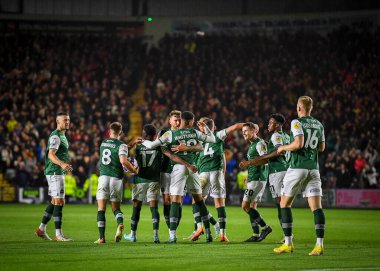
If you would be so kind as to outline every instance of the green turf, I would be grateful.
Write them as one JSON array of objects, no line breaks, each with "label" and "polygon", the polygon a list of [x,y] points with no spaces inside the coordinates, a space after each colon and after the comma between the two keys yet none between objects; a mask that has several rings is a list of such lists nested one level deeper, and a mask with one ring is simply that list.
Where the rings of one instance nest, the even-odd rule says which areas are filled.
[{"label": "green turf", "polygon": [[[168,231],[162,215],[162,206],[160,206],[161,217],[160,244],[153,244],[152,239],[151,215],[148,206],[143,207],[138,233],[138,243],[130,243],[123,240],[120,244],[113,241],[116,224],[109,209],[107,213],[107,244],[101,245],[92,244],[98,237],[95,205],[69,205],[64,208],[64,217],[63,228],[66,235],[74,238],[74,242],[61,243],[44,241],[34,236],[34,231],[39,225],[45,206],[15,205],[1,205],[0,206],[0,270],[42,270],[132,270],[275,270],[307,270],[316,269],[347,270],[341,268],[361,268],[365,270],[380,270],[380,210],[325,210],[327,223],[325,241],[325,254],[320,257],[311,257],[306,254],[314,247],[315,237],[312,213],[306,209],[293,209],[295,250],[294,254],[276,255],[272,251],[282,234],[277,219],[276,209],[272,208],[259,209],[263,217],[274,228],[272,233],[263,243],[243,243],[252,233],[247,215],[239,207],[227,207],[228,221],[227,232],[232,243],[226,244],[216,242],[208,244],[203,240],[193,243],[181,239],[193,231],[191,210],[189,206],[184,207],[183,216],[178,232],[179,243],[172,245],[164,244],[168,237]],[[131,206],[126,204],[123,208],[125,215],[126,232],[129,232],[129,220],[131,213]],[[54,226],[51,220],[47,231],[53,236]],[[212,213],[216,216],[215,208],[211,207]]]}]

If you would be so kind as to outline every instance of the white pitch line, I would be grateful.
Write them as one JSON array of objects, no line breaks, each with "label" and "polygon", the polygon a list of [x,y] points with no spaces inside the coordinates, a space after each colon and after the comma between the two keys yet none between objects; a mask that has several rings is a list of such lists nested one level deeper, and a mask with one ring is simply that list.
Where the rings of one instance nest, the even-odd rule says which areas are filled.
[{"label": "white pitch line", "polygon": [[326,269],[311,269],[301,270],[304,271],[331,271],[348,270],[380,270],[380,266],[378,267],[363,267],[347,268],[342,268]]}]

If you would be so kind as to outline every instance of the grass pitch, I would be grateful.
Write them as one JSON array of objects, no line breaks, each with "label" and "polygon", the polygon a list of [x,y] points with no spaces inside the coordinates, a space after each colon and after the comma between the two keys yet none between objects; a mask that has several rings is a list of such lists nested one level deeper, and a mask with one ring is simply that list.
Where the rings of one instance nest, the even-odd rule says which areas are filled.
[{"label": "grass pitch", "polygon": [[[97,209],[95,205],[67,205],[64,209],[63,229],[66,235],[74,239],[74,242],[62,242],[44,241],[34,236],[34,230],[38,227],[46,205],[9,205],[1,204],[0,209],[0,270],[76,270],[188,270],[309,270],[380,270],[380,210],[325,210],[326,217],[325,254],[319,257],[307,256],[315,244],[315,236],[312,212],[307,209],[293,209],[295,252],[291,254],[275,255],[272,251],[283,234],[277,220],[277,210],[273,208],[264,208],[258,209],[266,222],[272,226],[273,232],[261,243],[243,243],[252,233],[248,217],[239,207],[227,207],[227,234],[231,242],[227,244],[216,241],[207,245],[204,238],[196,242],[188,242],[181,239],[193,231],[193,220],[190,206],[184,206],[182,219],[178,232],[178,244],[165,244],[168,237],[168,231],[162,215],[162,206],[160,206],[161,221],[160,226],[160,234],[161,244],[153,244],[150,209],[147,205],[143,207],[137,235],[138,239],[137,243],[132,243],[122,240],[119,244],[112,241],[116,228],[116,222],[111,214],[111,210],[107,210],[107,227],[106,232],[107,244],[97,245],[93,243],[98,237],[96,218]],[[132,208],[130,204],[122,207],[125,217],[125,232],[130,232],[129,220]],[[54,236],[54,224],[51,220],[47,228],[50,236]],[[209,207],[210,211],[216,216],[215,208]]]}]

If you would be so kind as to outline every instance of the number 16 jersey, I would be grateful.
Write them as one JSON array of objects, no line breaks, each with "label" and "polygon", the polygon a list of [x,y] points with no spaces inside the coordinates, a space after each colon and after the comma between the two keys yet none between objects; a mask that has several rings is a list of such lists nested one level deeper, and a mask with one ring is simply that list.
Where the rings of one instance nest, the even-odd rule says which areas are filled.
[{"label": "number 16 jersey", "polygon": [[291,131],[290,135],[291,139],[291,142],[293,142],[295,137],[300,136],[304,136],[304,146],[300,149],[296,151],[291,152],[290,168],[294,168],[307,169],[311,170],[314,169],[319,169],[318,156],[318,147],[320,143],[325,141],[324,128],[322,124],[316,119],[310,116],[306,116],[293,120],[291,123]]}]

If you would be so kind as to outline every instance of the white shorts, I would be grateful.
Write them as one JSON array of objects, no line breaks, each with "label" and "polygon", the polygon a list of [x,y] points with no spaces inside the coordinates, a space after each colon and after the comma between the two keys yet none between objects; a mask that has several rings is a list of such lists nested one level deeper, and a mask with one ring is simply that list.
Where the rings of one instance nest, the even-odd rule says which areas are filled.
[{"label": "white shorts", "polygon": [[98,182],[97,194],[96,195],[97,200],[108,200],[116,202],[121,202],[123,198],[123,180],[115,177],[105,176],[103,175],[99,177]]},{"label": "white shorts", "polygon": [[48,195],[52,197],[53,198],[65,198],[65,184],[64,175],[46,175],[47,180],[48,184]]},{"label": "white shorts", "polygon": [[251,203],[252,202],[260,202],[263,194],[264,193],[267,181],[251,181],[247,183],[247,189],[246,189],[244,194],[243,201]]},{"label": "white shorts", "polygon": [[302,191],[303,197],[318,196],[322,196],[322,192],[320,175],[319,170],[313,169],[315,170],[301,169],[293,169],[289,168],[287,171],[285,176],[283,180],[283,187],[280,193],[288,197],[293,197],[301,191]]},{"label": "white shorts", "polygon": [[215,170],[217,171],[206,172],[202,172],[199,176],[202,192],[203,197],[206,197],[210,192],[211,197],[216,198],[226,198],[226,188],[224,175],[222,170]]},{"label": "white shorts", "polygon": [[281,197],[281,191],[284,177],[286,173],[286,171],[280,171],[282,172],[278,172],[269,174],[269,187],[273,198],[276,198]]},{"label": "white shorts", "polygon": [[186,185],[187,191],[188,193],[193,194],[199,194],[203,193],[201,188],[198,174],[191,171],[185,166],[180,164],[176,164],[173,168],[171,175],[170,194],[173,195],[179,195],[183,196],[185,187]]},{"label": "white shorts", "polygon": [[164,194],[169,194],[170,192],[171,175],[172,174],[168,173],[161,172],[160,175],[160,182],[161,192]]},{"label": "white shorts", "polygon": [[149,202],[153,200],[158,200],[159,194],[160,196],[160,187],[158,182],[151,182],[149,183],[139,183],[134,185],[132,189],[132,198],[133,200],[137,200],[142,202],[146,200],[148,202]]}]

